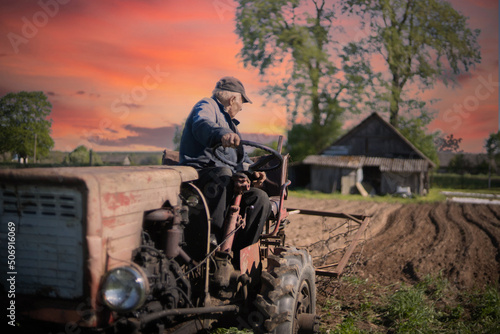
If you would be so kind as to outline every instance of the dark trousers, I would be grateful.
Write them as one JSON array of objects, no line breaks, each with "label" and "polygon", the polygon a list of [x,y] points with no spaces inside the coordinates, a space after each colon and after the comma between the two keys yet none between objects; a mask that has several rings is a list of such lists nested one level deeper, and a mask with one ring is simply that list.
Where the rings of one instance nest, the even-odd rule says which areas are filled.
[{"label": "dark trousers", "polygon": [[[234,195],[234,186],[231,178],[233,174],[230,168],[222,167],[214,167],[198,170],[199,178],[196,183],[205,196],[209,207],[212,220],[212,233],[215,234],[219,243],[223,241],[223,227],[228,208],[233,204]],[[244,215],[248,207],[253,206],[254,210],[249,210],[246,219],[246,227],[237,231],[232,248],[235,252],[258,241],[259,237],[263,230],[265,223],[271,212],[271,207],[268,195],[260,189],[254,188],[249,188],[251,189],[243,194],[240,207],[240,215]]]}]

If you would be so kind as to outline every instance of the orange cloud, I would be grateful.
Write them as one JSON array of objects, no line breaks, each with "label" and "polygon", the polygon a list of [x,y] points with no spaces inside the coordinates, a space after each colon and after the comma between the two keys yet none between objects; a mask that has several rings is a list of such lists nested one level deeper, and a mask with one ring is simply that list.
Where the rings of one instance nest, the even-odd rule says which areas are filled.
[{"label": "orange cloud", "polygon": [[[0,39],[0,92],[27,90],[41,90],[48,93],[53,105],[53,134],[57,149],[74,149],[77,144],[93,145],[93,149],[118,149],[113,143],[130,143],[129,149],[155,149],[135,138],[128,124],[144,129],[156,129],[181,124],[197,100],[210,95],[217,79],[225,75],[234,75],[242,80],[254,104],[246,107],[238,117],[242,122],[240,128],[246,133],[283,133],[286,126],[286,116],[283,106],[270,103],[267,107],[260,107],[264,99],[259,92],[263,87],[256,70],[244,68],[236,56],[241,44],[234,32],[235,2],[231,0],[163,1],[71,1],[66,4],[45,8],[37,1],[19,0],[0,2],[0,35],[11,37]],[[498,84],[485,99],[486,90],[482,89],[476,97],[480,76],[487,78],[492,73],[492,81],[498,83],[498,12],[498,1],[454,0],[453,5],[470,17],[469,24],[482,29],[480,40],[484,60],[471,74],[459,77],[460,86],[454,89],[443,87],[439,82],[434,89],[420,94],[428,99],[442,98],[435,106],[440,113],[430,127],[463,138],[463,146],[472,151],[482,151],[481,138],[498,129]],[[351,18],[345,21],[345,29],[356,35],[363,33]],[[454,104],[460,104],[475,110],[468,112],[468,118],[453,109]],[[97,136],[104,137],[109,145],[99,145],[89,140]],[[376,70],[384,69],[383,62],[375,62]],[[44,4],[59,2],[46,0]]]}]

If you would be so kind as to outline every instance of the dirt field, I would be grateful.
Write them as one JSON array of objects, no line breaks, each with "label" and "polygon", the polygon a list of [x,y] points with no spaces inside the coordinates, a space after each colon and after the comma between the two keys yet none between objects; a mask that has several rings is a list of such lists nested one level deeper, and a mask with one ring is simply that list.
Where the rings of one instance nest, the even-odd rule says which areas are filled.
[{"label": "dirt field", "polygon": [[[409,204],[392,204],[368,202],[332,200],[318,200],[299,198],[288,198],[287,207],[317,210],[323,210],[356,214],[372,215],[371,222],[365,236],[366,242],[350,260],[358,261],[354,269],[360,277],[376,281],[385,285],[397,282],[415,282],[429,274],[435,275],[441,271],[451,284],[460,289],[467,289],[500,282],[500,205],[463,204],[459,203]],[[332,231],[340,223],[338,219],[299,215],[293,215],[290,219],[291,223],[287,230],[287,244],[309,247],[317,265],[335,261],[331,250],[346,242],[341,238],[337,240],[331,236],[343,228]]]}]

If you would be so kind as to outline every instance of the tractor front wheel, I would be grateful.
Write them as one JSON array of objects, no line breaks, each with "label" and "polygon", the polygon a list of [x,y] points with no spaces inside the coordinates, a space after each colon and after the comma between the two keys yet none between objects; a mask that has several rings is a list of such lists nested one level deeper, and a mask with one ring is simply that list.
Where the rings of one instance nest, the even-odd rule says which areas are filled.
[{"label": "tractor front wheel", "polygon": [[261,292],[256,299],[256,305],[265,318],[262,328],[256,329],[264,333],[281,334],[318,333],[319,327],[319,318],[315,312],[316,301],[315,273],[311,257],[307,250],[285,247],[276,249],[273,255],[268,256],[268,270],[262,273],[262,283]]}]

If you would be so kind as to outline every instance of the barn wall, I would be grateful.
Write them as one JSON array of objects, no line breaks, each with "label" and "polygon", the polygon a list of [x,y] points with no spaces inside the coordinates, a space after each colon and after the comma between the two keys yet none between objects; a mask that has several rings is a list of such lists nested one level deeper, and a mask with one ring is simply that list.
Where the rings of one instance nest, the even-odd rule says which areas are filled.
[{"label": "barn wall", "polygon": [[320,191],[326,193],[332,193],[339,190],[343,193],[347,194],[351,193],[351,187],[355,186],[357,174],[356,173],[356,169],[346,168],[338,168],[326,166],[313,165],[311,168],[311,179],[310,188],[311,190]]},{"label": "barn wall", "polygon": [[339,169],[330,167],[322,166],[311,166],[311,182],[310,186],[311,190],[319,191],[327,193],[330,193],[334,191],[340,179],[340,174]]},{"label": "barn wall", "polygon": [[[350,194],[354,193],[355,185],[359,177],[357,169],[349,168],[341,168],[328,166],[312,165],[310,171],[310,189],[327,193],[339,191],[343,194]],[[381,194],[392,194],[396,192],[398,186],[405,187],[410,187],[412,193],[422,195],[428,194],[427,172],[381,172],[380,191]]]},{"label": "barn wall", "polygon": [[392,194],[396,192],[398,186],[405,187],[410,187],[412,193],[421,195],[423,193],[422,189],[421,176],[421,172],[413,173],[404,173],[386,172],[382,172],[381,189],[381,194]]},{"label": "barn wall", "polygon": [[345,195],[355,193],[354,189],[356,188],[356,181],[357,183],[359,177],[358,173],[359,169],[354,169],[344,168],[343,170],[342,168],[341,185],[340,189],[341,193],[341,194]]}]

